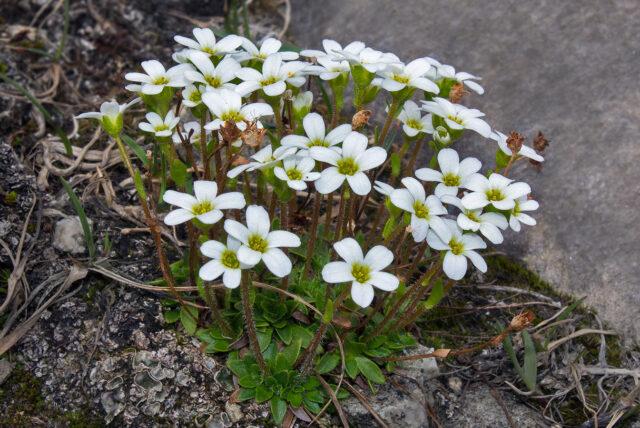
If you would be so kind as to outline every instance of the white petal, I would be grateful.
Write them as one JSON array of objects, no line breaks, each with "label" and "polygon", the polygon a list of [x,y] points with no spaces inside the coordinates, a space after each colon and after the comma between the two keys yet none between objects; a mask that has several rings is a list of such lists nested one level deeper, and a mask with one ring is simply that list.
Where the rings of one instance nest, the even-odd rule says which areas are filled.
[{"label": "white petal", "polygon": [[411,219],[411,224],[410,222],[411,227],[412,235],[415,241],[416,242],[420,242],[424,241],[427,235],[429,228],[429,223],[424,219],[418,217],[414,214],[412,214]]},{"label": "white petal", "polygon": [[365,173],[361,172],[357,172],[354,176],[345,176],[350,186],[354,193],[361,196],[368,194],[371,190],[371,183],[369,179]]},{"label": "white petal", "polygon": [[280,247],[298,247],[302,244],[300,238],[296,235],[290,232],[282,230],[273,231],[268,233],[267,239],[269,243],[269,248]]},{"label": "white petal", "polygon": [[196,216],[196,218],[200,221],[205,224],[213,224],[218,222],[223,217],[223,213],[219,209],[215,209],[213,210]]},{"label": "white petal", "polygon": [[395,206],[408,212],[415,212],[413,207],[415,200],[411,193],[406,189],[394,189],[390,196],[391,201]]},{"label": "white petal", "polygon": [[270,271],[275,275],[279,277],[283,277],[287,275],[291,272],[292,268],[292,264],[290,260],[283,251],[278,248],[270,248],[267,252],[262,255],[262,259],[265,264]]},{"label": "white petal", "polygon": [[468,216],[463,213],[460,213],[457,218],[457,222],[458,226],[464,230],[467,230],[476,231],[480,228],[481,224],[475,221],[471,220]]},{"label": "white petal", "polygon": [[235,220],[227,219],[224,224],[224,228],[227,233],[239,241],[243,243],[247,243],[249,236],[249,231],[244,225],[239,222]]},{"label": "white petal", "polygon": [[510,210],[514,208],[515,204],[515,203],[513,199],[507,199],[509,198],[498,201],[491,201],[492,205],[499,210]]},{"label": "white petal", "polygon": [[508,198],[512,199],[516,199],[527,194],[531,192],[531,188],[527,183],[521,182],[517,182],[515,183],[509,184],[505,190],[505,194]]},{"label": "white petal", "polygon": [[343,141],[346,137],[352,130],[352,126],[349,124],[344,124],[335,128],[326,135],[325,140],[327,142],[332,146],[338,144]]},{"label": "white petal", "polygon": [[243,194],[239,192],[228,192],[218,196],[214,199],[213,203],[216,208],[220,210],[227,209],[240,209],[244,208],[246,204],[245,199]]},{"label": "white petal", "polygon": [[454,280],[459,280],[463,278],[466,272],[467,268],[467,258],[462,255],[455,255],[449,250],[444,257],[443,266],[443,270],[448,277]]},{"label": "white petal", "polygon": [[421,180],[426,181],[432,182],[433,181],[438,182],[442,181],[443,177],[442,173],[436,170],[429,168],[422,168],[415,171],[415,176]]},{"label": "white petal", "polygon": [[475,251],[465,251],[464,254],[473,264],[478,270],[484,273],[487,271],[487,265],[484,259]]},{"label": "white petal", "polygon": [[527,225],[532,226],[536,225],[536,220],[532,217],[527,214],[523,213],[520,213],[518,217],[518,220],[522,223]]},{"label": "white petal", "polygon": [[226,288],[233,289],[237,288],[240,284],[241,278],[241,269],[226,269],[223,275],[223,283]]},{"label": "white petal", "polygon": [[208,201],[212,202],[216,198],[217,192],[217,183],[213,181],[198,180],[193,183],[194,194],[196,198],[200,201]]},{"label": "white petal", "polygon": [[485,236],[488,240],[494,244],[501,244],[504,239],[499,229],[494,225],[490,223],[481,224],[479,229],[483,236]]},{"label": "white petal", "polygon": [[379,289],[386,291],[392,291],[396,290],[399,284],[399,280],[396,276],[386,272],[372,272],[370,282],[373,286]]},{"label": "white petal", "polygon": [[263,253],[253,250],[246,245],[242,245],[237,252],[237,257],[239,261],[247,265],[251,266],[255,266],[263,257]]},{"label": "white petal", "polygon": [[[368,143],[367,137],[362,134],[355,131],[351,131],[347,136],[344,141],[342,145],[342,156],[345,158],[350,158],[357,159],[360,155],[364,153]],[[382,149],[385,153],[385,159],[386,157],[386,151]]]},{"label": "white petal", "polygon": [[486,194],[479,192],[472,192],[474,193],[469,193],[464,196],[461,200],[463,206],[467,209],[475,209],[482,208],[490,203],[487,198]]},{"label": "white petal", "polygon": [[174,205],[187,210],[191,210],[193,206],[198,203],[197,199],[191,195],[185,193],[177,192],[173,190],[167,190],[163,196],[163,201],[171,205]]},{"label": "white petal", "polygon": [[464,234],[461,239],[463,246],[466,250],[485,249],[487,246],[485,242],[476,234]]},{"label": "white petal", "polygon": [[481,163],[477,158],[469,157],[462,160],[459,165],[459,175],[462,177],[466,177],[478,172],[481,168]]},{"label": "white petal", "polygon": [[323,267],[322,272],[322,276],[324,281],[328,283],[339,283],[352,281],[353,277],[351,271],[351,265],[345,262],[338,261],[328,263]]},{"label": "white petal", "polygon": [[346,238],[342,240],[334,243],[333,246],[339,256],[343,258],[347,263],[351,264],[355,262],[362,263],[364,258],[361,247],[355,239],[351,238]]},{"label": "white petal", "polygon": [[166,225],[172,226],[180,224],[185,222],[193,218],[194,214],[190,211],[186,209],[180,208],[170,212],[165,216],[164,221]]},{"label": "white petal", "polygon": [[339,188],[345,180],[345,176],[338,173],[337,167],[330,167],[323,170],[319,179],[315,181],[315,186],[317,191],[322,194],[327,194],[332,192]]},{"label": "white petal", "polygon": [[368,265],[373,271],[379,271],[384,269],[392,263],[394,258],[393,253],[383,245],[377,245],[370,249],[366,255],[364,259],[364,264]]},{"label": "white petal", "polygon": [[464,187],[475,192],[483,192],[490,187],[489,181],[486,177],[481,174],[475,173],[477,174],[473,174],[466,179],[464,183]]},{"label": "white petal", "polygon": [[321,116],[317,113],[309,113],[304,117],[303,122],[303,127],[307,136],[312,140],[324,140],[325,136],[325,126],[324,121]]},{"label": "white petal", "polygon": [[425,191],[423,185],[419,181],[412,177],[406,177],[401,180],[403,185],[407,188],[413,197],[413,199],[417,201],[424,202],[426,197]]},{"label": "white petal", "polygon": [[354,281],[351,287],[351,296],[353,301],[361,307],[364,308],[368,307],[371,303],[374,297],[374,292],[373,287],[369,284],[361,284]]},{"label": "white petal", "polygon": [[437,158],[440,168],[443,173],[450,172],[457,173],[459,165],[459,158],[458,153],[454,150],[449,148],[445,148],[439,151]]},{"label": "white petal", "polygon": [[435,250],[439,250],[440,251],[449,249],[449,246],[440,239],[437,234],[433,231],[429,231],[426,239],[429,246]]},{"label": "white petal", "polygon": [[[356,163],[358,164],[360,171],[364,171],[375,168],[381,165],[386,160],[387,154],[386,150],[381,147],[373,147],[368,149],[363,153],[356,158]],[[344,151],[343,152],[343,156],[345,156]],[[343,145],[343,151],[344,149],[344,143]]]},{"label": "white petal", "polygon": [[283,81],[279,81],[272,84],[265,86],[262,88],[265,94],[272,97],[277,96],[283,93],[286,89],[286,83]]},{"label": "white petal", "polygon": [[226,248],[224,244],[218,241],[214,240],[211,240],[204,242],[200,248],[201,253],[206,256],[210,258],[219,259],[221,255]]},{"label": "white petal", "polygon": [[219,260],[211,260],[202,266],[199,271],[199,276],[205,281],[213,281],[225,272],[225,268]]},{"label": "white petal", "polygon": [[341,157],[336,151],[325,147],[313,146],[309,151],[311,157],[317,161],[326,163],[335,166]]},{"label": "white petal", "polygon": [[264,207],[256,205],[250,205],[246,211],[246,217],[247,227],[250,233],[256,233],[265,238],[269,232],[270,226],[270,221],[268,213]]}]

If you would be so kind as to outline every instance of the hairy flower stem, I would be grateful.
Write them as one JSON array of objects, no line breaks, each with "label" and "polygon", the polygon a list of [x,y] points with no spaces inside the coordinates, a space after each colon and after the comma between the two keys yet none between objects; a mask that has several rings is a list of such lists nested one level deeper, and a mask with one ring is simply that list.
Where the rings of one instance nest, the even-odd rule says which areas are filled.
[{"label": "hairy flower stem", "polygon": [[287,96],[285,99],[285,108],[288,120],[289,127],[291,131],[291,133],[295,133],[296,127],[295,118],[293,114],[293,100],[291,96]]},{"label": "hairy flower stem", "polygon": [[204,111],[200,120],[200,126],[201,130],[200,143],[201,159],[203,166],[203,177],[206,181],[211,179],[211,174],[206,145],[206,132],[205,128],[207,116],[206,111]]},{"label": "hairy flower stem", "polygon": [[247,202],[247,204],[249,204],[253,203],[252,193],[251,188],[250,182],[250,178],[247,172],[243,172],[243,189],[245,198]]},{"label": "hairy flower stem", "polygon": [[[147,201],[144,195],[138,192],[140,203],[148,226],[155,244],[163,277],[175,299],[183,306],[185,302],[175,288],[175,281],[173,277],[167,257],[162,245],[162,238],[156,217],[152,215]],[[125,165],[132,179],[136,182],[136,173],[126,151],[124,144],[119,136],[114,138],[120,154],[121,158]]]},{"label": "hairy flower stem", "polygon": [[189,246],[189,277],[192,288],[197,286],[197,272],[199,264],[199,260],[197,243],[197,233],[192,223],[193,222],[187,222],[187,227]]},{"label": "hairy flower stem", "polygon": [[415,272],[427,249],[428,245],[425,240],[419,247],[417,252],[409,269],[405,277],[408,282]]},{"label": "hairy flower stem", "polygon": [[213,132],[213,137],[214,143],[213,152],[215,164],[215,179],[221,192],[224,190],[224,183],[225,179],[223,173],[223,164],[221,154],[220,145],[224,143],[224,139],[221,143],[219,140],[217,132]]},{"label": "hairy flower stem", "polygon": [[355,198],[355,194],[348,194],[346,205],[344,213],[344,217],[342,231],[340,238],[344,237],[346,235],[351,235],[351,226],[353,218],[354,212]]},{"label": "hairy flower stem", "polygon": [[316,191],[314,195],[314,207],[313,211],[312,218],[311,228],[309,232],[309,240],[307,244],[306,258],[305,263],[304,272],[304,276],[308,278],[310,277],[311,270],[310,270],[313,253],[314,252],[319,218],[322,196]]},{"label": "hairy flower stem", "polygon": [[268,208],[269,218],[273,218],[274,216],[277,203],[278,199],[275,191],[272,189],[271,195]]},{"label": "hairy flower stem", "polygon": [[[422,287],[423,289],[412,304],[397,322],[389,331],[397,331],[405,328],[417,320],[428,308],[423,304],[421,304],[422,300],[426,297],[427,293],[433,288],[434,281],[430,281],[430,285]],[[445,290],[449,290],[454,283],[450,280],[445,287]]]},{"label": "hairy flower stem", "polygon": [[387,117],[380,134],[376,143],[377,146],[384,146],[385,141],[391,125],[393,120],[400,105],[399,100],[394,99],[389,107]]},{"label": "hairy flower stem", "polygon": [[322,322],[321,323],[305,352],[300,356],[298,365],[299,363],[300,372],[303,376],[307,374],[312,365],[317,349],[320,345],[326,333],[329,324]]},{"label": "hairy flower stem", "polygon": [[405,176],[412,176],[416,160],[417,160],[417,156],[424,142],[423,138],[415,142],[415,143],[408,162],[405,168],[404,173]]},{"label": "hairy flower stem", "polygon": [[205,285],[204,287],[205,295],[205,300],[210,309],[213,321],[219,326],[222,332],[225,336],[230,338],[235,336],[231,328],[224,318],[223,318],[219,303],[218,298],[215,293],[215,291]]},{"label": "hairy flower stem", "polygon": [[241,296],[247,333],[252,352],[263,374],[267,373],[268,369],[260,349],[253,314],[253,308],[250,299],[250,291],[249,289],[251,281],[247,270],[243,270],[240,288],[241,288]]},{"label": "hairy flower stem", "polygon": [[326,240],[329,236],[329,232],[332,216],[333,205],[334,193],[332,192],[327,195],[327,201],[325,211],[325,219],[323,235]]},{"label": "hairy flower stem", "polygon": [[[369,247],[373,241],[373,240],[377,238],[377,230],[384,217],[385,219],[386,217],[385,213],[386,209],[385,204],[381,203],[379,206],[377,211],[374,217],[373,222],[367,236],[366,243]],[[356,214],[356,218],[354,220],[356,223],[356,230],[359,228],[357,223],[359,218]]]},{"label": "hairy flower stem", "polygon": [[508,177],[509,172],[515,161],[517,157],[517,153],[513,153],[508,163],[505,167],[502,173],[503,176]]},{"label": "hairy flower stem", "polygon": [[338,222],[335,231],[334,240],[340,240],[342,237],[342,230],[344,221],[345,201],[345,195],[347,192],[346,188],[344,188],[341,193],[338,213],[337,218]]}]

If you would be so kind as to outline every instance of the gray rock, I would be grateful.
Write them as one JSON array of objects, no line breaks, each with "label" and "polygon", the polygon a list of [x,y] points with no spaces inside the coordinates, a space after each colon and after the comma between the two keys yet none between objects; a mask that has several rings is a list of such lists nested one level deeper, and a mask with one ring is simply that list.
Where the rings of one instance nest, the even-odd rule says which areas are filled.
[{"label": "gray rock", "polygon": [[[516,3],[506,0],[473,1],[411,0],[396,2],[381,0],[323,1],[293,0],[291,32],[295,42],[303,47],[317,48],[323,38],[333,38],[341,42],[361,40],[378,49],[395,52],[405,60],[427,55],[482,77],[486,92],[483,97],[475,96],[466,101],[485,112],[496,129],[504,131],[518,130],[531,137],[539,129],[552,141],[542,173],[537,173],[530,168],[518,169],[515,174],[531,183],[541,208],[537,214],[538,226],[508,239],[527,264],[561,290],[584,296],[616,328],[633,338],[640,339],[640,323],[629,321],[640,318],[640,239],[640,211],[637,207],[640,194],[640,150],[637,139],[640,134],[640,91],[637,84],[637,71],[640,64],[640,8],[635,0],[598,1],[584,0],[578,8],[574,3],[543,0]],[[495,151],[495,145],[474,136],[464,144],[466,150],[489,160]]]},{"label": "gray rock", "polygon": [[[85,250],[85,240],[80,218],[76,216],[62,219],[56,222],[53,240],[53,245],[56,249],[73,254],[82,254]],[[88,219],[90,226],[92,221]]]}]

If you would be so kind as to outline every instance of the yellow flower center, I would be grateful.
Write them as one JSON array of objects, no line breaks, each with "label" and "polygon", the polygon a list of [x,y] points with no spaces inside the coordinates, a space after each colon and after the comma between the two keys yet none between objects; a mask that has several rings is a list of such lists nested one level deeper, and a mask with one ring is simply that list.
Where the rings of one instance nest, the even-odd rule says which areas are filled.
[{"label": "yellow flower center", "polygon": [[515,200],[514,202],[515,204],[513,209],[512,210],[512,215],[517,217],[517,216],[521,214],[521,210],[519,201]]},{"label": "yellow flower center", "polygon": [[486,191],[486,195],[488,200],[491,201],[500,201],[506,198],[505,197],[505,196],[499,188],[493,188]]},{"label": "yellow flower center", "polygon": [[462,242],[458,241],[456,238],[452,238],[449,243],[449,248],[450,246],[451,251],[454,255],[458,255],[462,254],[464,250],[464,246]]},{"label": "yellow flower center", "polygon": [[338,172],[343,175],[352,176],[357,173],[359,169],[357,164],[353,158],[345,158],[338,160],[337,164]]},{"label": "yellow flower center", "polygon": [[268,243],[262,236],[255,234],[250,236],[248,241],[249,247],[253,250],[261,253],[265,253],[267,251],[268,247]]},{"label": "yellow flower center", "polygon": [[443,183],[447,186],[455,187],[460,186],[460,177],[457,175],[450,172],[443,174]]},{"label": "yellow flower center", "polygon": [[371,276],[371,270],[369,266],[364,264],[356,263],[352,263],[352,275],[357,282],[361,283],[365,283],[370,280]]},{"label": "yellow flower center", "polygon": [[213,210],[214,208],[213,204],[209,201],[207,200],[203,200],[205,201],[200,201],[192,207],[192,212],[197,215],[199,215],[204,214]]},{"label": "yellow flower center", "polygon": [[423,129],[423,125],[422,122],[416,119],[410,119],[405,122],[407,126],[414,129],[421,130]]},{"label": "yellow flower center", "polygon": [[393,80],[403,84],[407,84],[410,82],[410,78],[406,76],[402,75],[394,74],[393,76]]},{"label": "yellow flower center", "polygon": [[163,76],[158,76],[152,80],[152,84],[157,85],[166,85],[168,82],[169,84],[169,79],[167,77]]},{"label": "yellow flower center", "polygon": [[329,143],[325,142],[327,141],[317,139],[311,140],[310,140],[307,145],[308,148],[316,146],[321,147],[329,147]]},{"label": "yellow flower center", "polygon": [[206,53],[210,55],[214,55],[216,53],[215,50],[210,47],[204,46],[206,47],[201,47],[201,50]]},{"label": "yellow flower center", "polygon": [[286,173],[290,180],[301,180],[303,176],[303,174],[296,168],[291,168],[287,170]]},{"label": "yellow flower center", "polygon": [[279,81],[279,79],[278,78],[274,76],[270,76],[260,81],[260,84],[263,86],[267,86],[275,83]]},{"label": "yellow flower center", "polygon": [[216,88],[220,87],[222,83],[220,78],[216,76],[204,76],[205,81],[211,86],[215,88]]},{"label": "yellow flower center", "polygon": [[240,264],[238,260],[235,252],[227,249],[227,250],[223,251],[220,260],[223,265],[224,266],[231,269],[235,269],[239,268]]},{"label": "yellow flower center", "polygon": [[415,215],[419,218],[427,220],[429,220],[429,210],[427,206],[423,203],[419,201],[415,201],[413,206]]},{"label": "yellow flower center", "polygon": [[244,120],[244,118],[240,112],[236,111],[228,111],[224,113],[223,113],[221,117],[219,118],[223,121],[232,121],[236,123],[240,122]]},{"label": "yellow flower center", "polygon": [[154,127],[154,130],[157,132],[164,131],[169,129],[168,125],[164,124],[160,124]]},{"label": "yellow flower center", "polygon": [[461,119],[456,116],[452,115],[448,115],[447,118],[460,125],[463,125],[463,123],[462,119]]},{"label": "yellow flower center", "polygon": [[189,94],[189,101],[196,103],[200,103],[201,101],[201,93],[197,90],[195,90]]},{"label": "yellow flower center", "polygon": [[480,220],[478,216],[472,211],[465,211],[465,215],[471,220],[475,222],[480,223]]}]

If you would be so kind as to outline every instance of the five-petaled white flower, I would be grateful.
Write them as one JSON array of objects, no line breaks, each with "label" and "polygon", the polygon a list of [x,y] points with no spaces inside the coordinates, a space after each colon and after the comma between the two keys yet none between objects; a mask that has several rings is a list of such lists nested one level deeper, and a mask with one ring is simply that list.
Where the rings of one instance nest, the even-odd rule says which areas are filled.
[{"label": "five-petaled white flower", "polygon": [[487,272],[487,267],[486,263],[480,254],[474,250],[486,248],[486,244],[478,235],[471,233],[463,234],[457,225],[455,221],[447,219],[445,221],[449,232],[446,237],[440,236],[432,231],[427,234],[427,242],[430,247],[439,251],[446,251],[443,262],[443,272],[450,278],[454,280],[459,280],[463,278],[467,270],[467,258],[480,272]]},{"label": "five-petaled white flower", "polygon": [[428,61],[423,58],[419,58],[405,65],[401,64],[391,64],[387,67],[377,72],[382,78],[380,85],[386,90],[392,92],[400,91],[407,87],[412,87],[436,94],[439,92],[439,86],[429,79],[424,77],[431,67]]},{"label": "five-petaled white flower", "polygon": [[189,56],[190,61],[192,62],[196,69],[185,70],[184,74],[185,78],[192,83],[201,83],[205,84],[209,87],[217,89],[221,88],[232,89],[236,86],[230,82],[236,78],[236,72],[241,69],[241,65],[234,59],[227,56],[215,66],[208,55],[200,51],[192,51]]},{"label": "five-petaled white flower", "polygon": [[391,53],[385,53],[366,47],[358,52],[348,51],[346,48],[337,52],[340,59],[346,59],[351,65],[360,65],[371,73],[375,73],[386,68],[391,64],[401,65],[401,62],[395,54]]},{"label": "five-petaled white flower", "polygon": [[300,238],[291,232],[281,230],[270,231],[271,224],[268,213],[263,207],[256,205],[250,205],[246,211],[247,227],[237,221],[228,219],[225,221],[224,228],[227,233],[242,243],[237,253],[239,261],[253,267],[262,260],[270,271],[278,277],[284,277],[291,272],[292,264],[289,258],[279,247],[297,247],[301,245]]},{"label": "five-petaled white flower", "polygon": [[338,42],[330,39],[324,39],[322,43],[324,51],[308,49],[300,51],[300,55],[307,57],[314,57],[318,59],[323,58],[327,58],[334,61],[338,61],[343,59],[343,53],[348,53],[356,56],[365,48],[365,44],[359,41],[352,42],[343,48]]},{"label": "five-petaled white flower", "polygon": [[283,181],[285,181],[290,188],[296,190],[305,190],[307,187],[306,181],[315,181],[320,177],[320,173],[312,171],[315,165],[315,161],[311,158],[307,156],[291,156],[283,160],[283,167],[277,166],[274,169],[274,173],[276,177]]},{"label": "five-petaled white flower", "polygon": [[521,228],[521,223],[527,225],[532,226],[536,225],[536,220],[522,211],[534,211],[538,209],[539,205],[537,201],[530,199],[526,196],[523,196],[515,199],[515,207],[511,210],[509,220],[509,225],[513,231],[519,232]]},{"label": "five-petaled white flower", "polygon": [[243,38],[236,35],[229,35],[217,41],[215,36],[212,30],[208,28],[193,28],[193,34],[196,40],[190,39],[186,37],[178,35],[174,36],[174,40],[178,43],[191,49],[197,51],[201,51],[209,55],[221,55],[234,52],[243,43]]},{"label": "five-petaled white flower", "polygon": [[515,206],[515,199],[525,195],[531,192],[531,188],[527,183],[514,181],[497,173],[492,173],[488,179],[484,176],[480,174],[475,174],[467,179],[465,183],[465,187],[472,191],[464,196],[461,200],[463,206],[467,209],[475,209],[482,208],[490,204],[499,210],[512,210]]},{"label": "five-petaled white flower", "polygon": [[319,76],[321,80],[329,81],[335,79],[344,73],[348,73],[350,70],[349,62],[345,60],[334,60],[327,56],[317,58],[318,66],[311,66],[307,67],[307,71]]},{"label": "five-petaled white flower", "polygon": [[241,62],[252,60],[264,61],[269,56],[276,53],[280,54],[283,60],[289,61],[298,59],[299,55],[297,52],[289,51],[280,51],[282,46],[282,42],[274,38],[268,38],[263,41],[258,49],[256,45],[247,38],[243,38],[242,47],[245,51],[234,55],[237,60]]},{"label": "five-petaled white flower", "polygon": [[123,116],[124,111],[141,100],[140,98],[136,98],[128,103],[122,104],[118,104],[115,100],[108,102],[104,102],[101,104],[99,112],[88,112],[80,114],[75,117],[78,119],[96,119],[100,121],[103,128],[112,136],[118,135],[122,129],[123,125]]},{"label": "five-petaled white flower", "polygon": [[423,110],[430,112],[435,115],[443,118],[448,127],[454,130],[470,129],[485,137],[491,136],[491,128],[484,120],[479,118],[484,116],[484,113],[476,109],[470,109],[462,105],[452,103],[444,98],[437,97],[432,101],[423,101]]},{"label": "five-petaled white flower", "polygon": [[135,92],[141,92],[147,95],[155,95],[161,93],[165,87],[181,87],[185,86],[184,76],[184,71],[192,66],[185,64],[179,64],[167,70],[158,60],[151,60],[140,63],[146,73],[134,72],[130,72],[125,75],[125,79],[130,81],[137,82],[137,84],[126,85],[126,89]]},{"label": "five-petaled white flower", "polygon": [[299,74],[309,65],[307,63],[300,61],[283,62],[281,54],[277,53],[267,57],[262,65],[262,72],[246,67],[239,70],[236,74],[243,82],[237,85],[235,89],[240,95],[245,96],[250,94],[258,89],[262,89],[267,96],[275,97],[281,95],[286,89],[286,84],[288,83],[296,87],[302,86],[307,79]]},{"label": "five-petaled white flower", "polygon": [[479,232],[493,244],[499,244],[503,242],[503,237],[500,229],[504,230],[508,227],[508,223],[505,217],[501,214],[493,212],[489,212],[483,213],[481,209],[471,210],[466,209],[462,208],[462,212],[458,214],[457,221],[458,226],[464,230],[469,230],[475,232]]},{"label": "five-petaled white flower", "polygon": [[243,194],[239,192],[230,192],[217,195],[218,188],[216,183],[212,181],[199,180],[193,183],[193,187],[195,196],[171,190],[167,190],[163,195],[163,199],[166,203],[180,207],[168,213],[164,220],[165,224],[172,226],[183,223],[194,218],[205,224],[213,224],[219,221],[223,216],[222,210],[229,209],[243,209],[246,203]]},{"label": "five-petaled white flower", "polygon": [[201,95],[207,91],[207,85],[199,85],[187,84],[182,91],[182,101],[185,106],[191,108],[198,106],[202,103]]},{"label": "five-petaled white flower", "polygon": [[[200,141],[201,137],[201,127],[199,121],[192,121],[184,124],[180,133],[181,137],[176,131],[172,136],[173,143],[181,145],[183,138],[186,142],[188,138],[191,145],[199,146]],[[205,130],[207,138],[212,132]]]},{"label": "five-petaled white flower", "polygon": [[199,277],[205,281],[213,281],[222,275],[223,284],[227,288],[234,289],[239,286],[241,279],[241,270],[250,267],[240,262],[237,256],[237,252],[241,245],[240,241],[228,235],[227,241],[227,245],[215,240],[210,240],[203,243],[200,249],[203,255],[212,259],[206,263],[199,269]]},{"label": "five-petaled white flower", "polygon": [[421,111],[418,105],[413,100],[409,100],[404,103],[403,108],[397,117],[403,124],[403,130],[407,136],[414,137],[420,133],[433,134],[434,130],[432,123],[432,114],[421,115]]},{"label": "five-petaled white flower", "polygon": [[161,116],[154,112],[148,112],[145,116],[148,122],[140,122],[138,126],[142,130],[153,134],[158,137],[168,137],[172,135],[174,129],[181,119],[175,116],[175,114],[171,109],[167,114],[164,119]]},{"label": "five-petaled white flower", "polygon": [[[494,131],[489,137],[494,140],[498,143],[500,150],[508,156],[512,156],[513,153],[511,149],[508,147],[507,142],[508,137],[504,134],[498,131]],[[538,162],[543,162],[544,158],[540,155],[532,148],[525,145],[522,145],[521,149],[518,151],[517,155],[523,156]]]},{"label": "five-petaled white flower", "polygon": [[400,283],[397,277],[382,270],[389,266],[393,261],[393,252],[381,245],[375,246],[364,256],[361,247],[354,238],[346,238],[333,244],[333,248],[344,261],[331,262],[325,265],[322,271],[322,278],[328,283],[336,283],[351,282],[351,296],[353,301],[362,308],[369,307],[374,297],[374,287],[387,291],[395,291]]},{"label": "five-petaled white flower", "polygon": [[424,189],[423,185],[413,177],[404,177],[401,182],[407,189],[395,189],[391,194],[390,198],[392,203],[399,208],[411,213],[411,232],[413,237],[416,242],[424,241],[430,228],[434,230],[439,234],[447,235],[447,229],[443,221],[439,216],[447,214],[447,210],[436,196],[432,195],[427,196]]},{"label": "five-petaled white flower", "polygon": [[227,121],[233,121],[240,130],[244,131],[247,126],[247,122],[253,122],[261,117],[273,115],[273,110],[271,106],[265,103],[253,103],[242,106],[242,97],[237,93],[228,89],[220,89],[218,90],[205,92],[202,96],[202,100],[216,118],[205,126],[206,129],[213,130],[218,130]]},{"label": "five-petaled white flower", "polygon": [[297,135],[293,134],[285,136],[281,141],[282,146],[295,147],[305,150],[299,155],[305,155],[308,149],[315,146],[339,149],[338,144],[344,141],[352,130],[351,124],[344,124],[337,127],[325,135],[325,125],[322,116],[314,112],[306,115],[303,120],[303,127],[306,135]]},{"label": "five-petaled white flower", "polygon": [[450,65],[437,64],[439,65],[436,65],[438,77],[441,78],[451,79],[463,84],[478,94],[481,95],[485,92],[482,86],[473,80],[481,80],[481,78],[466,72],[457,72],[456,74],[455,68]]},{"label": "five-petaled white flower", "polygon": [[323,194],[327,194],[339,188],[346,180],[355,194],[366,195],[371,191],[371,183],[364,171],[378,167],[386,160],[387,152],[381,147],[372,147],[367,149],[368,139],[363,134],[353,131],[345,138],[340,153],[327,147],[315,146],[310,149],[311,157],[317,160],[332,165],[323,170],[320,177],[315,183],[316,190]]},{"label": "five-petaled white flower", "polygon": [[481,163],[478,159],[471,157],[466,158],[460,161],[458,153],[454,149],[444,148],[437,154],[438,163],[440,167],[440,171],[429,168],[421,168],[415,171],[415,175],[421,180],[431,182],[438,182],[434,194],[440,198],[444,195],[457,195],[459,187],[464,187],[467,180],[479,171],[481,167]]},{"label": "five-petaled white flower", "polygon": [[270,167],[274,165],[280,161],[296,154],[297,149],[294,147],[287,147],[283,146],[279,147],[274,151],[271,145],[267,145],[251,156],[253,161],[245,164],[239,165],[229,171],[226,175],[230,178],[234,178],[246,171],[247,172]]}]

